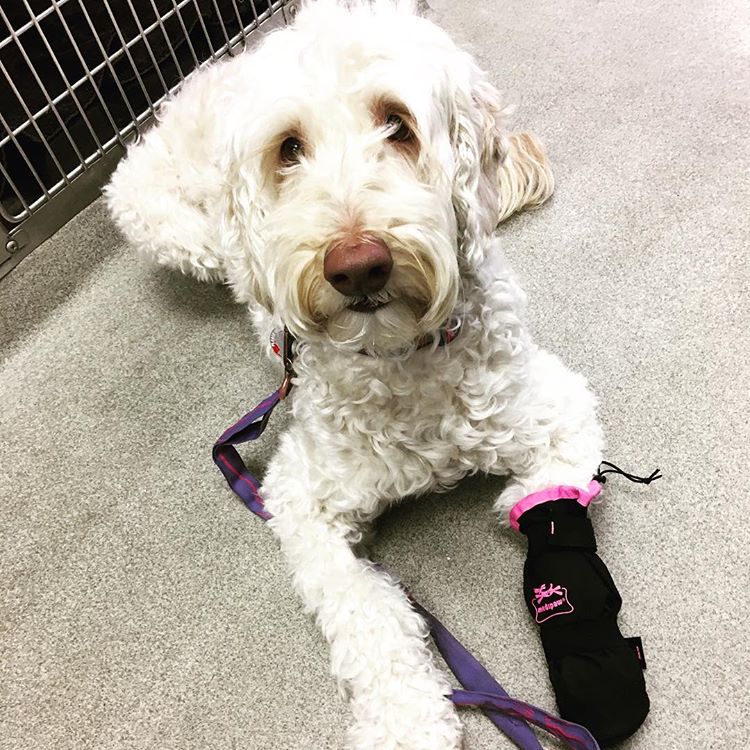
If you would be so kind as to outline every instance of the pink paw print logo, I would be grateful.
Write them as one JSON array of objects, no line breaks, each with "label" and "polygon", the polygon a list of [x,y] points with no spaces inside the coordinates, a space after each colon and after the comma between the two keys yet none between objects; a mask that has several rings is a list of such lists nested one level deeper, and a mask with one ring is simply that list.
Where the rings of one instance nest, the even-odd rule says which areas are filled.
[{"label": "pink paw print logo", "polygon": [[543,584],[539,587],[534,589],[534,596],[531,603],[534,608],[536,622],[540,624],[553,617],[558,615],[569,614],[573,612],[574,608],[568,599],[567,589],[560,585],[551,583],[549,584]]}]

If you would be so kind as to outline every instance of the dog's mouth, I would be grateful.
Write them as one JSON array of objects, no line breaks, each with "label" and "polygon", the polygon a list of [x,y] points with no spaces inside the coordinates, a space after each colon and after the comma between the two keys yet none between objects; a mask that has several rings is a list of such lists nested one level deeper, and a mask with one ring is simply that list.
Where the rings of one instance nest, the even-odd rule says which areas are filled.
[{"label": "dog's mouth", "polygon": [[380,300],[364,297],[347,306],[347,309],[354,312],[365,313],[373,313],[389,304],[390,300]]},{"label": "dog's mouth", "polygon": [[351,297],[342,301],[343,306],[326,320],[324,330],[331,342],[347,350],[351,351],[383,354],[403,351],[423,333],[420,314],[424,311],[423,304],[412,298],[396,293],[386,291],[366,297],[357,298]]}]

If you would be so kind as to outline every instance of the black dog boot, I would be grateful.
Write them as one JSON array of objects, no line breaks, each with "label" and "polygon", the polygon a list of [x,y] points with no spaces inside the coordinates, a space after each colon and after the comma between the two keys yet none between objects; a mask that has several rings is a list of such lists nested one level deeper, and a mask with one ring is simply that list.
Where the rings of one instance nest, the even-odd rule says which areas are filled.
[{"label": "black dog boot", "polygon": [[525,499],[515,508],[511,518],[512,524],[528,537],[528,554],[524,570],[524,594],[527,605],[539,628],[550,677],[561,717],[588,728],[602,747],[608,747],[631,736],[645,720],[650,706],[642,670],[645,666],[640,639],[624,639],[616,622],[622,600],[607,568],[597,554],[596,540],[586,507],[601,487],[593,481],[588,492],[581,491],[582,497],[570,498],[569,488],[560,488],[562,499],[549,500],[550,490]]}]

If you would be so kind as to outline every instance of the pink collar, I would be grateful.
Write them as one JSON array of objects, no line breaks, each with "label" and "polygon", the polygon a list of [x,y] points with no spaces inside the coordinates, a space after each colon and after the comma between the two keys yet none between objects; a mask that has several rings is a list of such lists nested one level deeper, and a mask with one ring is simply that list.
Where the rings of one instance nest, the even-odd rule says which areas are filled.
[{"label": "pink collar", "polygon": [[[416,342],[416,349],[423,349],[435,344],[438,348],[444,346],[450,343],[459,335],[462,325],[462,319],[457,316],[453,316],[447,321],[446,325],[438,329],[434,332],[428,333],[420,337]],[[271,333],[270,340],[272,349],[277,356],[283,357],[285,337],[290,338],[291,334],[288,333],[286,328],[280,329],[273,329]],[[360,354],[367,354],[361,350]]]}]

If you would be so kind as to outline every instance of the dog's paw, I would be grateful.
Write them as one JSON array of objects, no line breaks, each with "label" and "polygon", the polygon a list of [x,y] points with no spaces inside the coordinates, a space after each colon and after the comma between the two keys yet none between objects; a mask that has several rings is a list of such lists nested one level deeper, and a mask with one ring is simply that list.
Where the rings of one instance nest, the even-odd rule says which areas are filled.
[{"label": "dog's paw", "polygon": [[356,721],[347,734],[347,750],[459,750],[463,748],[461,724],[454,705],[434,684],[410,685],[398,680],[390,680],[386,691],[359,696],[351,704]]}]

